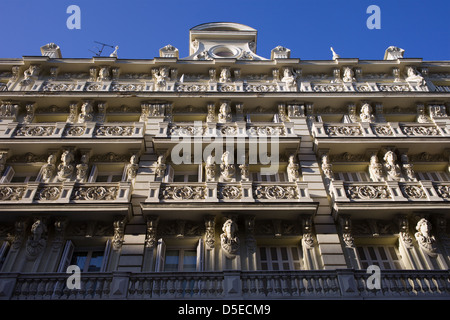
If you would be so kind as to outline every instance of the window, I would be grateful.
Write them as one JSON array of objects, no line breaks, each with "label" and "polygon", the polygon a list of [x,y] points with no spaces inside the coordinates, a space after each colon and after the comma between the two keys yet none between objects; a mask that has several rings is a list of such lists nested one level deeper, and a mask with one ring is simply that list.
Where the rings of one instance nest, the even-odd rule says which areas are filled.
[{"label": "window", "polygon": [[182,183],[193,182],[202,182],[202,165],[168,165],[166,171],[165,182],[178,182]]},{"label": "window", "polygon": [[1,270],[4,263],[6,259],[6,257],[9,251],[10,246],[8,241],[4,241],[0,247],[0,270]]},{"label": "window", "polygon": [[358,246],[357,250],[362,269],[367,269],[371,265],[376,265],[383,269],[404,269],[400,256],[396,247],[394,246]]},{"label": "window", "polygon": [[336,172],[334,173],[334,177],[336,180],[349,181],[370,181],[370,179],[367,173],[365,172]]},{"label": "window", "polygon": [[197,261],[197,254],[196,250],[174,249],[167,249],[165,254],[164,271],[196,271]]},{"label": "window", "polygon": [[100,249],[101,250],[87,250],[75,251],[72,256],[70,265],[76,265],[80,268],[81,272],[97,272],[101,271],[104,255],[104,251]]},{"label": "window", "polygon": [[13,169],[13,167],[9,166],[8,166],[6,170],[4,172],[3,176],[0,177],[0,182],[3,183],[23,183],[34,182],[38,180],[39,172],[39,168],[34,168],[30,167],[25,169],[31,169],[31,171],[24,171],[24,167],[16,167],[17,170]]},{"label": "window", "polygon": [[287,181],[286,176],[287,175],[283,172],[272,174],[262,174],[259,172],[252,172],[251,175],[252,181],[271,182],[280,182]]},{"label": "window", "polygon": [[294,246],[290,247],[283,247],[276,246],[272,247],[258,247],[259,261],[259,270],[301,270],[301,261],[300,257],[299,248]]},{"label": "window", "polygon": [[450,178],[448,173],[442,171],[440,172],[435,171],[437,172],[416,172],[416,177],[418,180],[422,180],[441,181],[450,181]]},{"label": "window", "polygon": [[124,169],[123,165],[93,165],[91,171],[88,182],[119,182],[123,180],[124,174]]},{"label": "window", "polygon": [[96,182],[118,182],[122,181],[122,174],[118,174],[113,172],[99,172],[96,179]]},{"label": "window", "polygon": [[66,241],[64,250],[60,260],[60,263],[57,272],[66,272],[68,265],[76,265],[80,268],[81,272],[102,272],[106,271],[109,255],[111,243],[109,239],[106,243],[106,246],[82,247],[76,247],[71,240]]},{"label": "window", "polygon": [[156,258],[155,271],[181,272],[198,271],[203,271],[204,255],[204,243],[203,239],[199,239],[196,247],[183,248],[177,247],[166,247],[165,241],[159,238],[156,253]]},{"label": "window", "polygon": [[198,174],[193,172],[182,173],[176,172],[175,172],[173,180],[173,182],[198,182]]}]

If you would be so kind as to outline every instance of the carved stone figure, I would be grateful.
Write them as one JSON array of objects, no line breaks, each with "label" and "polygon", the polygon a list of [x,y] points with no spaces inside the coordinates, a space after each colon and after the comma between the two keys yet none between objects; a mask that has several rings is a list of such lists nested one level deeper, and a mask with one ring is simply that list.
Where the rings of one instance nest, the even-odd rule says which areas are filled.
[{"label": "carved stone figure", "polygon": [[413,67],[409,66],[406,70],[407,76],[405,80],[411,82],[415,82],[419,85],[423,87],[426,83],[422,75]]},{"label": "carved stone figure", "polygon": [[231,109],[229,104],[230,103],[225,101],[224,103],[223,101],[219,109],[218,122],[220,123],[224,123],[229,122],[232,120]]},{"label": "carved stone figure", "polygon": [[364,103],[361,107],[361,109],[360,118],[362,122],[373,122],[374,120],[374,116],[372,113],[372,108],[370,104],[368,103]]},{"label": "carved stone figure", "polygon": [[42,180],[45,182],[50,182],[54,175],[56,170],[55,159],[56,161],[55,156],[54,154],[50,154],[47,160],[47,164],[44,165],[42,169]]},{"label": "carved stone figure", "polygon": [[287,67],[283,69],[283,77],[281,80],[283,83],[284,81],[288,89],[292,91],[292,90],[297,88],[297,78],[293,71],[291,71],[291,68],[287,68]]},{"label": "carved stone figure", "polygon": [[238,227],[236,222],[232,219],[227,219],[222,228],[223,233],[220,236],[221,242],[221,246],[226,256],[231,259],[235,258],[235,257],[239,250],[240,246],[240,242],[238,236]]},{"label": "carved stone figure", "polygon": [[288,180],[292,182],[295,181],[299,181],[300,179],[299,171],[299,167],[298,163],[295,162],[295,157],[294,155],[290,155],[289,158],[289,162],[287,168]]},{"label": "carved stone figure", "polygon": [[372,180],[373,181],[383,181],[383,165],[380,163],[379,163],[377,155],[372,155],[370,159],[369,171],[370,177]]},{"label": "carved stone figure", "polygon": [[108,81],[112,78],[111,77],[110,67],[103,67],[99,69],[98,79],[96,80],[101,81]]},{"label": "carved stone figure", "polygon": [[127,164],[126,172],[127,176],[127,181],[131,181],[132,180],[136,177],[139,166],[138,164],[138,160],[136,155],[132,155],[130,159],[130,160],[129,164]]},{"label": "carved stone figure", "polygon": [[164,88],[166,84],[166,83],[169,79],[169,71],[168,67],[165,67],[165,66],[158,69],[159,68],[153,68],[152,71],[152,75],[155,82],[156,86],[160,88]]},{"label": "carved stone figure", "polygon": [[214,122],[215,120],[215,105],[213,103],[209,103],[207,107],[208,110],[207,117],[206,121],[209,122]]},{"label": "carved stone figure", "polygon": [[334,179],[333,173],[332,170],[332,165],[329,161],[329,156],[326,154],[325,153],[322,157],[322,163],[321,167],[324,173],[325,177],[331,181],[335,180]]},{"label": "carved stone figure", "polygon": [[41,70],[41,67],[37,65],[31,65],[28,69],[24,71],[24,78],[21,82],[22,87],[23,86],[27,86],[33,83],[34,83],[34,81],[38,79],[39,74]]},{"label": "carved stone figure", "polygon": [[165,159],[164,155],[163,155],[158,156],[158,157],[155,169],[156,177],[161,178],[164,176],[166,168]]},{"label": "carved stone figure", "polygon": [[206,162],[205,167],[206,181],[215,181],[216,169],[216,165],[214,161],[214,156],[210,155],[209,155]]},{"label": "carved stone figure", "polygon": [[156,236],[157,234],[157,227],[159,219],[157,216],[148,216],[147,219],[147,232],[145,242],[145,246],[148,248],[152,248],[156,246],[157,240]]},{"label": "carved stone figure", "polygon": [[88,156],[87,154],[83,154],[81,157],[81,163],[76,166],[77,172],[77,181],[83,182],[86,181],[86,177],[87,179],[89,165],[88,164]]},{"label": "carved stone figure", "polygon": [[222,83],[230,82],[231,80],[231,76],[230,69],[226,67],[223,67],[220,74],[219,82],[224,82]]},{"label": "carved stone figure", "polygon": [[46,244],[46,237],[45,235],[47,231],[47,227],[46,226],[41,219],[36,219],[31,228],[31,232],[32,234],[29,238],[26,244],[26,255],[27,259],[32,260],[36,259],[38,255],[44,248]]},{"label": "carved stone figure", "polygon": [[384,166],[386,170],[388,180],[399,181],[401,178],[401,171],[400,166],[396,163],[397,159],[397,155],[392,151],[390,150],[385,153],[383,160],[385,161]]},{"label": "carved stone figure", "polygon": [[78,116],[78,123],[84,123],[88,121],[93,121],[93,106],[91,101],[85,101],[81,107],[81,111],[79,115]]},{"label": "carved stone figure", "polygon": [[69,150],[64,150],[61,156],[61,162],[58,166],[58,170],[57,177],[58,175],[58,180],[63,181],[70,179],[74,171],[74,165],[72,164],[74,160],[74,156],[72,152]]},{"label": "carved stone figure", "polygon": [[231,156],[229,152],[230,151],[225,151],[222,156],[221,159],[220,170],[221,168],[221,178],[225,181],[230,181],[233,179],[235,172],[235,168],[234,164],[231,164]]},{"label": "carved stone figure", "polygon": [[351,82],[356,81],[355,77],[354,76],[354,72],[351,67],[344,67],[343,78],[343,82]]},{"label": "carved stone figure", "polygon": [[431,235],[431,231],[432,227],[430,222],[427,219],[424,218],[420,219],[416,226],[416,230],[419,231],[415,233],[415,237],[418,242],[420,247],[426,251],[429,255],[435,255],[435,241],[436,243],[435,237]]}]

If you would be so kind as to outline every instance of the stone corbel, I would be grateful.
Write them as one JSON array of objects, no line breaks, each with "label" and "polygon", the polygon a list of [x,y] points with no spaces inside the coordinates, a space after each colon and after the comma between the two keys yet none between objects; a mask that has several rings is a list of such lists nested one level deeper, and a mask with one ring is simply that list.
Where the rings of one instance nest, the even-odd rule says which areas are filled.
[{"label": "stone corbel", "polygon": [[54,223],[54,237],[52,247],[55,250],[59,250],[62,246],[64,242],[64,237],[66,228],[68,224],[68,219],[64,217],[56,218],[56,219]]},{"label": "stone corbel", "polygon": [[120,72],[120,68],[118,67],[114,67],[111,69],[112,73],[112,80],[119,80]]},{"label": "stone corbel", "polygon": [[246,244],[247,250],[249,254],[252,254],[256,252],[257,245],[255,237],[255,216],[253,215],[249,215],[245,217],[245,224]]},{"label": "stone corbel", "polygon": [[352,229],[351,216],[349,215],[341,215],[340,214],[339,219],[342,235],[343,240],[347,248],[353,248],[354,246],[354,239],[352,233]]},{"label": "stone corbel", "polygon": [[126,222],[126,218],[122,217],[116,217],[116,218],[113,223],[114,233],[112,241],[112,249],[116,251],[121,249],[124,241],[124,231]]},{"label": "stone corbel", "polygon": [[71,102],[69,106],[70,112],[69,110],[69,115],[66,121],[68,123],[74,123],[77,121],[78,115],[78,102]]},{"label": "stone corbel", "polygon": [[205,217],[204,216],[205,228],[205,238],[206,250],[210,250],[214,249],[215,245],[215,216],[209,215]]},{"label": "stone corbel", "polygon": [[6,161],[8,156],[9,150],[5,149],[4,150],[0,150],[0,179],[6,166]]},{"label": "stone corbel", "polygon": [[157,228],[159,220],[159,216],[148,216],[146,217],[147,223],[147,230],[145,242],[145,247],[148,248],[153,248],[156,246],[157,242]]},{"label": "stone corbel", "polygon": [[97,103],[97,105],[98,113],[96,118],[96,122],[100,122],[101,123],[105,122],[106,118],[106,111],[108,106],[107,102],[101,101]]},{"label": "stone corbel", "polygon": [[19,220],[15,222],[14,226],[15,230],[14,234],[11,240],[11,250],[18,250],[22,245],[25,237],[26,229],[28,225],[28,219],[26,218],[20,218]]},{"label": "stone corbel", "polygon": [[313,225],[312,216],[310,215],[303,215],[302,217],[301,215],[302,233],[302,243],[303,247],[309,250],[314,248],[315,242],[314,243],[313,232]]},{"label": "stone corbel", "polygon": [[90,76],[89,81],[91,82],[95,82],[97,81],[97,77],[98,69],[95,67],[91,67],[89,70],[89,74]]},{"label": "stone corbel", "polygon": [[413,246],[413,240],[411,236],[410,235],[409,228],[409,224],[408,217],[405,215],[400,215],[396,218],[398,226],[400,239],[403,244],[404,244],[406,248],[411,249]]},{"label": "stone corbel", "polygon": [[36,107],[36,103],[34,102],[29,102],[31,103],[27,103],[25,107],[26,111],[26,115],[24,118],[23,122],[27,124],[33,122]]},{"label": "stone corbel", "polygon": [[57,67],[51,67],[50,70],[50,75],[49,80],[56,80],[58,76],[59,70],[59,68]]}]

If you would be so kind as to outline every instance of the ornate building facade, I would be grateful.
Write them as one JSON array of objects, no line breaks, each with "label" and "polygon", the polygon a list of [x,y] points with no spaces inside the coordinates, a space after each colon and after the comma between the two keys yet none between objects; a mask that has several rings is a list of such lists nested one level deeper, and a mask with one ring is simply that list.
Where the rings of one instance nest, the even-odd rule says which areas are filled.
[{"label": "ornate building facade", "polygon": [[[269,59],[256,54],[257,31],[237,23],[206,23],[190,29],[189,56],[182,59],[174,46],[166,45],[153,60],[119,59],[117,49],[111,56],[86,59],[63,58],[57,44],[42,46],[42,56],[25,56],[19,59],[0,59],[0,299],[274,299],[332,299],[413,298],[448,299],[450,295],[450,242],[449,238],[450,180],[450,65],[448,61],[424,61],[419,58],[404,58],[404,49],[388,47],[382,60],[373,61],[339,57],[333,50],[328,61],[305,61],[291,57],[290,49],[280,46],[273,49]],[[74,288],[68,285],[70,265],[80,269],[80,286]]]}]

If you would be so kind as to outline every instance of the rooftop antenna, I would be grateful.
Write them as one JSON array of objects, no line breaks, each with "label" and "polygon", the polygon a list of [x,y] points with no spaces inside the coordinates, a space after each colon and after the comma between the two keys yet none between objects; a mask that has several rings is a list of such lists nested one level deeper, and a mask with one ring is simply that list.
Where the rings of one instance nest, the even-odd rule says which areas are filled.
[{"label": "rooftop antenna", "polygon": [[115,48],[114,46],[103,43],[97,41],[93,41],[96,43],[101,45],[101,48],[95,47],[99,50],[97,52],[90,50],[88,50],[92,52],[98,57],[100,57],[105,47],[109,47],[114,49]]}]

